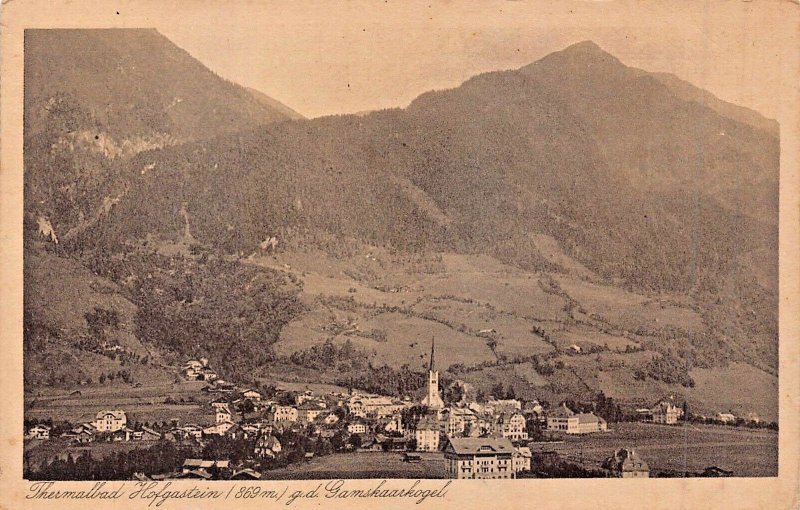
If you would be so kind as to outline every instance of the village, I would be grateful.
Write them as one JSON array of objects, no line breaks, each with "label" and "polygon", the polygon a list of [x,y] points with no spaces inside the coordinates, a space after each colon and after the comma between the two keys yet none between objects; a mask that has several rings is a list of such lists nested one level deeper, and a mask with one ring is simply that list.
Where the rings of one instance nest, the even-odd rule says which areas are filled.
[{"label": "village", "polygon": [[[165,460],[163,450],[157,460],[131,454],[101,474],[105,478],[131,477],[142,480],[197,478],[202,479],[268,479],[290,466],[301,470],[317,458],[332,455],[385,454],[379,457],[360,456],[381,467],[390,455],[410,467],[398,470],[397,476],[464,479],[497,479],[558,476],[635,477],[666,476],[732,476],[734,471],[713,465],[699,472],[661,471],[656,475],[634,445],[620,444],[588,463],[582,448],[578,457],[565,438],[614,434],[606,419],[589,410],[572,409],[567,402],[556,405],[492,395],[484,402],[462,400],[448,405],[442,400],[433,342],[426,387],[421,399],[391,397],[354,391],[345,392],[277,391],[269,396],[253,388],[241,387],[220,378],[206,359],[190,360],[180,369],[183,379],[208,383],[202,390],[211,398],[204,407],[210,424],[182,423],[178,419],[157,423],[141,423],[130,418],[124,409],[99,410],[92,421],[56,427],[51,420],[26,423],[26,443],[57,442],[89,448],[77,460],[68,454],[38,468],[26,466],[29,477],[70,478],[70,469],[92,469],[103,463],[91,456],[91,446],[109,443],[146,445],[174,445],[173,455]],[[651,407],[636,409],[637,422],[666,426],[684,423],[685,406],[664,398]],[[699,417],[705,422],[722,426],[746,422],[730,413],[720,413],[714,418]],[[757,427],[758,417],[750,416],[745,424]]]}]

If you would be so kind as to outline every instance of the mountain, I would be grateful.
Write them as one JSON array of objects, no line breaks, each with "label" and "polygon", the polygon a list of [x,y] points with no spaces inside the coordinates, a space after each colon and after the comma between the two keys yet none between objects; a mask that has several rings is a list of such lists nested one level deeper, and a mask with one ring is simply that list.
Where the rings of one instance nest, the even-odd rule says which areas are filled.
[{"label": "mountain", "polygon": [[219,134],[292,118],[280,104],[270,105],[252,95],[249,90],[222,79],[154,29],[48,29],[42,30],[28,29],[25,34],[26,65],[25,124],[27,134],[35,135],[50,124],[49,118],[61,110],[67,110],[79,129],[94,130],[120,143],[138,137],[146,139],[158,136],[169,136],[181,141],[203,139]]},{"label": "mountain", "polygon": [[[529,379],[557,394],[613,387],[622,395],[654,390],[638,381],[660,381],[659,391],[689,386],[693,375],[733,360],[768,378],[777,371],[777,214],[779,143],[776,131],[753,125],[757,115],[707,98],[699,102],[691,89],[626,65],[593,43],[579,43],[520,69],[478,75],[455,89],[424,93],[407,108],[261,125],[207,139],[138,152],[130,157],[110,159],[99,172],[106,187],[62,191],[52,180],[29,179],[29,162],[62,157],[32,143],[26,146],[26,186],[40,201],[27,202],[32,238],[43,229],[32,221],[44,211],[53,229],[63,237],[58,249],[115,282],[127,282],[131,300],[145,314],[148,340],[179,352],[234,339],[225,319],[196,315],[191,304],[202,301],[184,285],[210,292],[231,271],[245,283],[229,292],[256,290],[231,267],[200,280],[206,261],[227,260],[284,274],[301,289],[289,292],[291,306],[269,314],[276,321],[251,334],[268,358],[302,351],[329,340],[353,339],[380,363],[416,365],[421,354],[407,335],[435,330],[452,373],[478,384],[492,376],[534,364]],[[600,356],[571,358],[568,347],[573,342],[592,342]],[[192,338],[176,343],[169,324],[192,324]],[[89,197],[80,215],[61,196]],[[230,299],[230,320],[252,313]],[[162,255],[181,253],[180,262],[152,262]],[[262,288],[271,295],[287,285],[276,281]],[[302,364],[316,357],[308,352],[293,359]],[[230,363],[246,363],[231,350]]]},{"label": "mountain", "polygon": [[755,111],[723,101],[708,92],[685,81],[670,73],[647,73],[652,77],[659,81],[683,100],[695,102],[708,107],[720,115],[769,133],[774,136],[779,136],[779,126],[777,121],[767,118]]},{"label": "mountain", "polygon": [[297,117],[277,102],[269,103],[263,98],[256,99],[247,89],[222,79],[154,29],[30,29],[25,31],[25,84],[24,111],[26,186],[26,201],[37,206],[28,209],[31,221],[49,220],[58,233],[76,232],[95,222],[109,204],[125,193],[124,176],[113,175],[111,161],[128,158],[139,152],[204,139]]}]

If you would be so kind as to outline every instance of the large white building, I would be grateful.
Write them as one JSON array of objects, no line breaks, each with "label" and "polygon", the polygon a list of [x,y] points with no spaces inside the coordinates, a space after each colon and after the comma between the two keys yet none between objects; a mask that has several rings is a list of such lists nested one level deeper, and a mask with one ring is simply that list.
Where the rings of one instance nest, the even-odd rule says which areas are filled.
[{"label": "large white building", "polygon": [[459,479],[507,479],[515,477],[514,457],[516,450],[507,438],[450,438],[444,450],[447,471],[450,478]]},{"label": "large white building", "polygon": [[575,413],[564,405],[557,410],[549,414],[547,418],[547,430],[571,434],[582,434],[605,431],[607,430],[607,422],[602,418],[597,416],[592,413]]},{"label": "large white building", "polygon": [[114,410],[112,411],[102,411],[97,414],[95,419],[92,423],[98,432],[114,432],[123,429],[127,423],[126,412],[119,410]]}]

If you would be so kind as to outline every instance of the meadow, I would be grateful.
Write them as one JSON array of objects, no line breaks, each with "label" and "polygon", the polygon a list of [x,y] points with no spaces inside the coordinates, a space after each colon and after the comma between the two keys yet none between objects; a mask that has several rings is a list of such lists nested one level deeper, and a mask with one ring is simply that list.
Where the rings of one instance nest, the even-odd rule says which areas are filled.
[{"label": "meadow", "polygon": [[651,475],[660,471],[677,472],[699,472],[707,467],[716,466],[734,472],[734,476],[754,477],[765,476],[777,476],[778,464],[778,435],[776,431],[690,424],[674,426],[638,423],[610,424],[610,432],[581,436],[563,436],[565,443],[557,451],[569,460],[582,463],[587,467],[597,467],[619,447],[631,447],[650,465]]}]

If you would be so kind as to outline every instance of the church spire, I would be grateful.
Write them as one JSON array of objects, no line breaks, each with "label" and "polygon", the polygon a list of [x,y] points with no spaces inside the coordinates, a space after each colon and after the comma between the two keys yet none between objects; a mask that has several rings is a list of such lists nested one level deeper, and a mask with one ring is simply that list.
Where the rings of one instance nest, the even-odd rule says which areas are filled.
[{"label": "church spire", "polygon": [[429,371],[432,372],[434,371],[434,364],[435,344],[435,337],[432,337],[431,353],[430,358],[430,364]]}]

